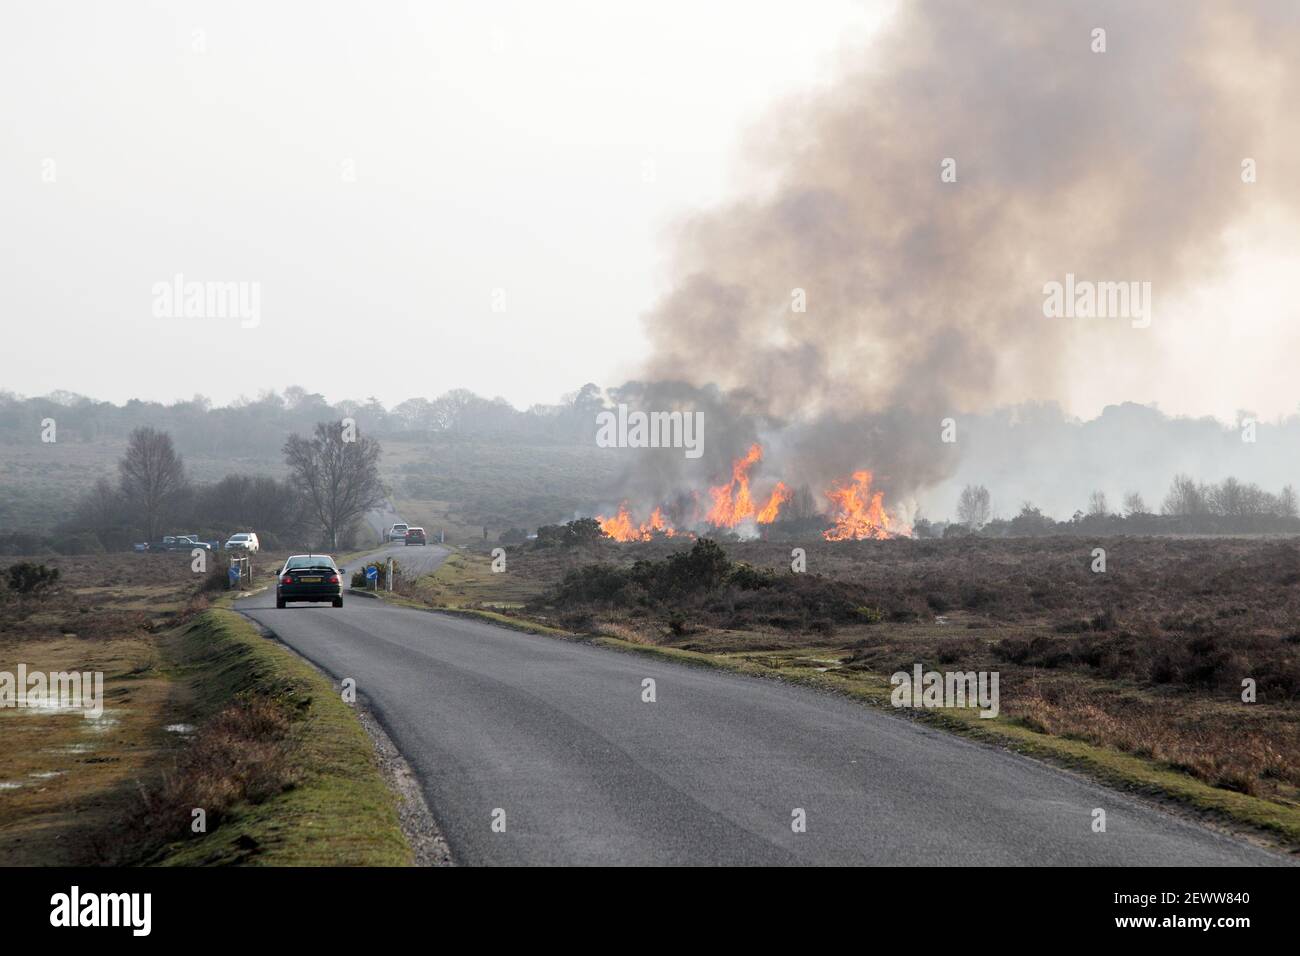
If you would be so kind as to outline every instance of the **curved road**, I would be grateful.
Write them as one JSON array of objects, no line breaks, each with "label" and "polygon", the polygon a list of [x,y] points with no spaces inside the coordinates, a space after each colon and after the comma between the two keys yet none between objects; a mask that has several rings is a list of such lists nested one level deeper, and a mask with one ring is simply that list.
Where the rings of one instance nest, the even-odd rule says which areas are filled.
[{"label": "curved road", "polygon": [[[459,862],[470,864],[1252,865],[1288,863],[1286,858],[1188,823],[1066,772],[811,690],[522,633],[455,616],[411,610],[353,596],[342,609],[310,604],[277,611],[269,591],[240,602],[238,608],[338,679],[351,676],[421,780],[431,808]],[[383,550],[432,567],[448,552],[399,546]],[[1092,833],[1093,808],[1106,809],[1107,833]],[[642,702],[644,678],[655,680],[656,703]],[[791,830],[796,807],[806,813],[806,833]]]}]

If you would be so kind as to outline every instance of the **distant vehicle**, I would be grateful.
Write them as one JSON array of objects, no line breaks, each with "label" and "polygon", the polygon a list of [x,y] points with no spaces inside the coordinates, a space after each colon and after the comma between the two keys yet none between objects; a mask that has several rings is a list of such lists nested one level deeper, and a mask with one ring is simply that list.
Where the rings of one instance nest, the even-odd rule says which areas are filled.
[{"label": "distant vehicle", "polygon": [[206,542],[199,541],[196,536],[188,535],[164,536],[158,543],[137,543],[132,546],[134,551],[141,552],[162,552],[189,551],[197,548],[205,550],[211,550],[211,545]]},{"label": "distant vehicle", "polygon": [[288,558],[280,573],[276,593],[276,607],[283,610],[289,602],[303,602],[316,603],[328,601],[336,608],[343,607],[342,580],[344,570],[336,565],[332,557],[325,555],[296,555]]},{"label": "distant vehicle", "polygon": [[393,541],[404,540],[409,527],[406,523],[396,523],[390,529],[388,535],[389,541]]},{"label": "distant vehicle", "polygon": [[248,532],[250,533],[237,533],[232,535],[226,542],[224,546],[226,550],[243,550],[252,553],[260,550],[260,545],[256,533]]},{"label": "distant vehicle", "polygon": [[413,527],[408,529],[405,535],[405,545],[409,546],[415,544],[423,546],[427,544],[427,537],[424,529],[420,527]]}]

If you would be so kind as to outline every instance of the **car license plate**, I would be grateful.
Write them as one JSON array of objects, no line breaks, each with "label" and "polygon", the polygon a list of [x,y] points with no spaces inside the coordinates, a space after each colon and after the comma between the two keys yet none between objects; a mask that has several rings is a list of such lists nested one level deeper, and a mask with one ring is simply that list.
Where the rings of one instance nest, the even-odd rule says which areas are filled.
[{"label": "car license plate", "polygon": [[303,577],[299,579],[299,583],[319,583],[322,581],[322,577],[316,576],[314,577]]}]

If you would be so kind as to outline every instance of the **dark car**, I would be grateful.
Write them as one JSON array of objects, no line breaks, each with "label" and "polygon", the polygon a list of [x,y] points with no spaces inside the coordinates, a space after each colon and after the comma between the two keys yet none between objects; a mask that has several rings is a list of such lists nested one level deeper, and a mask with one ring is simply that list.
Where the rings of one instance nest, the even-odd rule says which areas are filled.
[{"label": "dark car", "polygon": [[406,532],[404,542],[406,546],[417,544],[422,546],[427,544],[427,539],[425,529],[418,527],[411,528]]},{"label": "dark car", "polygon": [[288,558],[280,573],[276,593],[276,607],[282,609],[290,602],[331,602],[334,607],[343,607],[342,578],[343,572],[329,555],[296,555]]}]

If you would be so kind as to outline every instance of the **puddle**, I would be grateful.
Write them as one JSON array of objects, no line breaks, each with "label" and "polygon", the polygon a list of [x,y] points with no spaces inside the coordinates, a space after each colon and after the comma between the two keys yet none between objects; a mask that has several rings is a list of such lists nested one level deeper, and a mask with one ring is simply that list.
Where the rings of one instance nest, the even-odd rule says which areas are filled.
[{"label": "puddle", "polygon": [[946,616],[935,616],[935,622],[941,625],[945,625],[949,623]]},{"label": "puddle", "polygon": [[24,785],[20,782],[0,781],[0,791],[18,789]]},{"label": "puddle", "polygon": [[114,715],[119,711],[106,709],[99,717],[89,717],[87,718],[91,731],[97,733],[105,733],[111,730],[120,723],[120,718]]},{"label": "puddle", "polygon": [[195,726],[190,724],[180,723],[165,726],[165,730],[170,733],[175,733],[185,735],[192,734],[195,730]]},{"label": "puddle", "polygon": [[66,771],[48,771],[44,772],[34,772],[29,774],[29,777],[42,780],[49,779],[64,775]]},{"label": "puddle", "polygon": [[62,754],[81,754],[93,752],[97,749],[97,745],[89,743],[75,743],[59,747],[47,748],[43,752],[47,753]]}]

